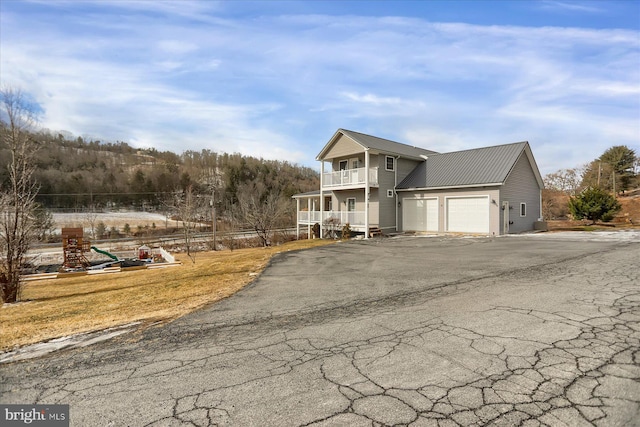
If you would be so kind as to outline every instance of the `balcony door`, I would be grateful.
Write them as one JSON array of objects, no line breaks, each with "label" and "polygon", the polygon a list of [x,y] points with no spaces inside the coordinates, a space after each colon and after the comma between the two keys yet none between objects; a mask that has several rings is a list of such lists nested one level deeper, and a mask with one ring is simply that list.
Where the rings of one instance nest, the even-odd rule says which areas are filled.
[{"label": "balcony door", "polygon": [[339,166],[340,174],[341,184],[344,185],[348,184],[349,180],[349,172],[348,167],[349,163],[348,160],[342,160],[339,162]]}]

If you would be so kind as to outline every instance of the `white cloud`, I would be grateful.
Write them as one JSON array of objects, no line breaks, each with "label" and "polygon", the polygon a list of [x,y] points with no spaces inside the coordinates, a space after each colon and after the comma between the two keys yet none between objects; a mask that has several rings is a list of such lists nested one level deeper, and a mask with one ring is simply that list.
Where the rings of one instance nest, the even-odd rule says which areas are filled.
[{"label": "white cloud", "polygon": [[166,53],[176,55],[181,55],[185,54],[190,53],[198,49],[198,45],[192,42],[187,42],[176,40],[162,40],[157,43],[160,50]]},{"label": "white cloud", "polygon": [[557,1],[545,0],[540,2],[541,7],[545,9],[552,10],[559,10],[575,12],[598,13],[603,12],[602,8],[594,7],[592,2],[587,3],[585,2],[565,2]]},{"label": "white cloud", "polygon": [[[567,168],[601,154],[603,144],[637,144],[640,138],[637,120],[640,109],[640,45],[638,31],[540,27],[490,26],[432,23],[420,19],[306,15],[244,19],[220,18],[214,13],[225,4],[202,2],[111,2],[96,4],[117,11],[117,21],[100,14],[80,15],[34,23],[40,30],[23,34],[26,17],[6,13],[2,18],[0,72],[3,79],[29,90],[46,110],[44,126],[173,150],[209,148],[312,164],[316,148],[323,145],[337,127],[345,127],[441,151],[448,151],[529,139],[543,171],[564,161]],[[82,38],[70,31],[79,28]]]},{"label": "white cloud", "polygon": [[362,95],[356,93],[350,92],[345,92],[341,94],[350,100],[357,102],[357,103],[370,104],[375,106],[390,105],[392,106],[402,104],[403,100],[397,97],[382,97],[369,93]]}]

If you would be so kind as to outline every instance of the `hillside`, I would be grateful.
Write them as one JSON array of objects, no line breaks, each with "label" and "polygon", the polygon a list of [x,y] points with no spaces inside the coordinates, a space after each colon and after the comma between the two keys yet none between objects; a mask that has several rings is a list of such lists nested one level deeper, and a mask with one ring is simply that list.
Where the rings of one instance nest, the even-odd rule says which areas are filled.
[{"label": "hillside", "polygon": [[640,227],[640,189],[636,189],[635,191],[631,192],[624,196],[617,198],[622,206],[622,210],[616,217],[615,223],[624,223]]},{"label": "hillside", "polygon": [[[37,169],[35,176],[40,188],[37,200],[45,208],[55,211],[80,211],[88,209],[116,209],[161,210],[173,204],[176,195],[190,188],[197,197],[206,198],[208,204],[214,191],[218,210],[222,215],[237,202],[240,192],[258,185],[265,194],[278,194],[285,200],[295,193],[309,191],[319,187],[319,175],[315,170],[280,160],[268,160],[238,154],[218,153],[207,150],[178,153],[158,151],[154,149],[137,149],[124,142],[108,142],[97,140],[88,140],[65,133],[42,130],[29,135],[40,146],[36,155]],[[8,150],[0,144],[0,181],[4,182],[7,178]]]},{"label": "hillside", "polygon": [[[640,188],[632,191],[628,191],[623,195],[618,195],[618,200],[622,208],[620,212],[615,216],[614,220],[608,223],[598,223],[599,226],[622,228],[640,228]],[[558,230],[577,229],[585,226],[585,224],[590,224],[590,221],[576,221],[566,218],[561,219],[556,219],[548,220],[549,230]],[[565,194],[560,195],[554,194],[554,203],[558,205],[568,204],[569,196]],[[566,212],[569,212],[567,207]]]}]

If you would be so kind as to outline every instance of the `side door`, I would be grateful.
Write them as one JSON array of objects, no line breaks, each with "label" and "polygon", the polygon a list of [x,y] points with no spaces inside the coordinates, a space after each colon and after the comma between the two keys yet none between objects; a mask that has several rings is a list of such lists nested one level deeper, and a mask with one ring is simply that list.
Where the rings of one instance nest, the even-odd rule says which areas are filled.
[{"label": "side door", "polygon": [[356,209],[356,199],[354,198],[347,198],[347,221],[350,225],[355,223]]}]

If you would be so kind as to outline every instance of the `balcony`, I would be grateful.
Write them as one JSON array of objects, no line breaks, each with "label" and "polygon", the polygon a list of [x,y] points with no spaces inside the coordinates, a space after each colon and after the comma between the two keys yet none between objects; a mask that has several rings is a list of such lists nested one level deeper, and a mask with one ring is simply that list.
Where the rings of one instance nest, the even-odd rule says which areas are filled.
[{"label": "balcony", "polygon": [[[340,188],[349,187],[353,188],[358,187],[364,187],[367,170],[364,168],[359,168],[355,169],[349,169],[324,173],[322,178],[323,188]],[[376,187],[378,186],[378,167],[369,168],[369,185]]]}]

